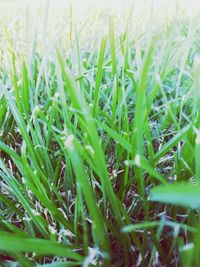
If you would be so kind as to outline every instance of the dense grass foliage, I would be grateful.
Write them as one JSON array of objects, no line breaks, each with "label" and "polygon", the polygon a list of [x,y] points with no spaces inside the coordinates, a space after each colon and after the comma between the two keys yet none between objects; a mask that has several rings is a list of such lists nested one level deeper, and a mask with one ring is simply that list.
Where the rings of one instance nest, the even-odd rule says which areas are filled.
[{"label": "dense grass foliage", "polygon": [[66,56],[63,47],[58,47],[49,55],[34,43],[30,58],[26,58],[25,53],[16,52],[8,30],[6,34],[6,41],[9,48],[2,57],[6,58],[5,66],[1,66],[0,81],[0,252],[1,266],[38,266],[180,266],[198,266],[200,259],[199,232],[200,182],[200,142],[199,85],[200,79],[199,32],[191,22],[172,22],[155,31],[150,27],[136,36],[132,36],[130,26],[119,36],[114,19],[109,17],[108,32],[92,49],[79,43],[79,35],[71,24],[70,42],[72,53]]}]

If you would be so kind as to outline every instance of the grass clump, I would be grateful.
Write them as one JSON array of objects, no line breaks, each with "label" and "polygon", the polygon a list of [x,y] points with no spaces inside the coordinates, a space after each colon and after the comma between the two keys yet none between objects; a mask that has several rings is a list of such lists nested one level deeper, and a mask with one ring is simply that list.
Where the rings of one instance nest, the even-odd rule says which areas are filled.
[{"label": "grass clump", "polygon": [[[31,58],[26,58],[23,53],[16,52],[8,31],[6,39],[9,45],[7,57],[11,67],[1,68],[0,115],[0,177],[1,181],[0,204],[0,259],[2,266],[11,266],[16,263],[21,266],[175,266],[178,262],[186,266],[199,266],[199,242],[198,238],[199,220],[199,180],[200,176],[199,161],[199,73],[200,66],[196,42],[199,32],[191,25],[181,21],[179,26],[173,22],[164,31],[148,29],[132,39],[130,23],[124,32],[117,37],[114,18],[110,16],[108,26],[108,34],[102,37],[99,49],[81,48],[78,32],[70,32],[71,55],[66,56],[61,46],[48,55],[35,42],[31,54]],[[73,21],[70,17],[70,29],[73,30]]]}]

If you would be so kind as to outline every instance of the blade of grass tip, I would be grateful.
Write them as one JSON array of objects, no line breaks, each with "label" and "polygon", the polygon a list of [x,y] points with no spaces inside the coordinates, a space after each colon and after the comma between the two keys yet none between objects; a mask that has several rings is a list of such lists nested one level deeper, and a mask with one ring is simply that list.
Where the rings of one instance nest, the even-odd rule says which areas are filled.
[{"label": "blade of grass tip", "polygon": [[193,33],[190,33],[190,30],[187,37],[188,41],[187,43],[186,43],[182,58],[181,57],[180,70],[177,83],[176,86],[176,93],[175,100],[176,98],[175,105],[176,103],[175,108],[175,113],[176,113],[178,106],[177,106],[179,102],[178,99],[180,91],[181,82],[184,71],[184,70],[189,54],[193,41]]},{"label": "blade of grass tip", "polygon": [[154,157],[154,161],[158,161],[161,158],[169,151],[170,151],[170,149],[174,147],[178,142],[188,136],[187,135],[187,134],[190,130],[192,126],[190,123],[189,125],[187,125],[182,129],[173,137],[165,144],[162,147],[155,155]]},{"label": "blade of grass tip", "polygon": [[[6,232],[12,232],[19,235],[19,236],[26,237],[27,235],[27,233],[26,233],[21,229],[18,227],[14,225],[10,222],[6,221],[4,217],[1,214],[0,216],[0,221],[1,229],[4,229],[8,231]],[[21,218],[24,216],[19,215],[19,218]],[[12,206],[11,209],[12,211]],[[2,226],[3,224],[3,228]]]},{"label": "blade of grass tip", "polygon": [[12,78],[13,82],[14,91],[16,99],[17,106],[20,113],[21,115],[22,113],[22,107],[20,99],[20,95],[19,88],[17,82],[18,77],[17,79],[16,63],[16,60],[14,51],[10,37],[8,32],[6,30],[6,35],[8,43],[11,56],[12,60],[13,74]]},{"label": "blade of grass tip", "polygon": [[0,142],[0,150],[4,151],[5,153],[9,155],[14,159],[15,159],[16,163],[20,163],[21,159],[20,156],[18,156],[14,150],[1,141]]},{"label": "blade of grass tip", "polygon": [[196,257],[195,252],[199,255],[199,241],[198,244],[190,243],[185,244],[187,245],[179,245],[179,249],[180,261],[182,265],[183,266],[188,267],[192,267],[199,264],[199,258]]},{"label": "blade of grass tip", "polygon": [[121,145],[127,152],[132,153],[131,143],[124,139],[121,134],[120,134],[115,130],[114,129],[109,127],[105,124],[97,120],[96,119],[96,123],[102,128],[110,135],[108,136],[111,136],[113,140]]},{"label": "blade of grass tip", "polygon": [[[30,175],[32,179],[31,183],[28,183],[28,181],[27,181],[27,185],[31,184],[30,185],[30,190],[32,185],[32,184],[36,183],[35,184],[36,189],[33,188],[32,191],[33,191],[40,202],[42,204],[53,214],[55,221],[59,222],[65,226],[69,231],[73,232],[73,228],[70,221],[65,218],[63,214],[57,207],[54,200],[51,195],[49,196],[48,197],[47,190],[50,190],[45,188],[38,178],[30,168],[29,166],[24,166],[26,176]],[[58,193],[55,189],[54,192],[57,196]],[[47,187],[50,188],[50,186]]]},{"label": "blade of grass tip", "polygon": [[122,217],[121,212],[122,208],[126,214],[123,205],[118,200],[113,190],[112,183],[111,185],[110,179],[107,168],[103,151],[101,146],[99,142],[99,137],[96,129],[95,120],[93,120],[88,109],[85,101],[83,96],[78,88],[76,88],[71,77],[65,70],[63,62],[58,52],[58,58],[62,70],[63,78],[66,84],[66,90],[69,92],[71,100],[75,108],[79,111],[78,115],[81,128],[88,134],[88,140],[90,143],[91,147],[94,152],[92,159],[93,168],[100,180],[102,185],[101,189],[102,191],[104,202],[104,209],[106,214],[107,206],[107,200],[109,200],[110,205],[117,222],[116,227],[121,227],[125,221],[121,219]]},{"label": "blade of grass tip", "polygon": [[[163,67],[162,65],[162,71],[161,69],[160,76],[162,82],[167,76],[169,74],[173,67],[182,56],[182,55],[185,50],[185,44],[184,42],[179,46],[178,46],[171,50],[173,51],[170,50],[170,55],[168,55],[168,59],[169,58],[167,62]],[[157,81],[148,94],[147,101],[147,116],[151,111],[152,105],[154,100],[158,93],[159,89],[159,83],[158,85]]]},{"label": "blade of grass tip", "polygon": [[153,229],[150,229],[151,237],[154,245],[153,246],[151,252],[151,254],[149,262],[148,267],[151,267],[153,265],[153,261],[155,257],[156,252],[158,252],[159,256],[161,257],[163,261],[166,266],[169,266],[169,262],[161,246],[160,245],[159,241],[161,237],[161,235],[163,231],[165,219],[164,216],[162,219],[161,217],[160,225],[155,233]]},{"label": "blade of grass tip", "polygon": [[[141,255],[144,256],[144,248],[142,242],[139,238],[135,233],[131,233],[131,235],[130,236],[134,243],[140,251]],[[129,225],[131,224],[131,220],[129,215],[123,207],[124,206],[119,205],[119,207],[121,210],[122,216],[124,216],[125,220],[125,225]],[[126,242],[126,245],[123,246],[127,249],[127,244],[129,247],[128,243],[129,245],[129,239],[126,239],[122,237],[119,235],[115,238],[123,239],[119,241],[122,242]],[[114,225],[109,228],[112,230],[114,226],[115,229],[113,230],[118,232],[118,229],[115,228]],[[117,199],[119,204],[121,204],[121,200],[119,199]],[[109,222],[107,223],[111,224],[113,223]],[[120,229],[121,231],[121,228]]]},{"label": "blade of grass tip", "polygon": [[[79,36],[77,30],[75,31],[76,37],[76,52],[77,56],[78,72],[78,77],[81,77],[82,76],[82,68],[81,57],[79,43]],[[83,83],[82,78],[80,78],[79,81],[79,87],[81,91],[82,89],[82,87]]]},{"label": "blade of grass tip", "polygon": [[20,114],[22,114],[22,107],[21,103],[20,98],[19,88],[17,84],[17,75],[16,66],[15,55],[13,51],[12,55],[12,59],[13,71],[13,83],[15,94],[17,106]]},{"label": "blade of grass tip", "polygon": [[181,206],[183,207],[195,209],[200,207],[200,200],[199,196],[200,192],[200,188],[199,184],[195,185],[190,182],[177,182],[173,184],[161,185],[155,187],[150,190],[149,200],[155,202],[166,203]]},{"label": "blade of grass tip", "polygon": [[[18,209],[15,205],[9,198],[2,194],[0,194],[0,200],[15,213],[16,213],[19,218],[22,218],[23,216],[22,212]],[[12,227],[12,224],[11,225]],[[13,226],[14,228],[14,225]]]},{"label": "blade of grass tip", "polygon": [[[37,53],[37,43],[35,39],[32,44],[31,55],[30,61],[31,63],[31,68],[30,72],[31,84],[34,88],[36,87],[36,83],[37,79],[38,70]],[[33,103],[30,104],[33,105]],[[34,95],[34,92],[33,93]],[[32,96],[33,98],[33,95]]]},{"label": "blade of grass tip", "polygon": [[148,120],[146,120],[145,125],[145,134],[147,141],[147,146],[149,158],[150,163],[153,164],[153,160],[155,155],[154,150],[153,144],[152,141],[152,136],[150,130],[150,124]]},{"label": "blade of grass tip", "polygon": [[[125,233],[129,233],[133,231],[134,232],[143,229],[157,228],[158,227],[162,224],[161,223],[160,221],[154,221],[150,222],[143,222],[130,225],[128,225],[122,228],[122,232]],[[198,230],[194,227],[189,226],[186,224],[178,223],[170,221],[165,220],[163,225],[172,228],[177,228],[185,230],[189,232],[196,233],[197,231]]]},{"label": "blade of grass tip", "polygon": [[60,103],[62,107],[63,117],[64,117],[65,125],[69,125],[70,126],[67,126],[71,128],[69,122],[68,124],[69,116],[68,109],[66,104],[67,102],[66,96],[63,84],[62,78],[62,74],[60,68],[58,66],[58,62],[56,61],[55,65],[56,69],[57,85],[58,86],[57,91],[58,89]]},{"label": "blade of grass tip", "polygon": [[33,149],[31,141],[29,136],[27,132],[26,124],[17,107],[16,106],[14,101],[10,93],[4,88],[3,87],[5,95],[8,102],[8,104],[11,110],[15,120],[25,141],[28,149],[29,149],[29,153],[31,154],[32,159],[34,159],[36,163],[37,161],[37,160],[34,149]]},{"label": "blade of grass tip", "polygon": [[39,59],[36,58],[35,61],[33,72],[34,86],[34,107],[35,107],[39,106],[38,101],[39,103],[39,97],[42,80],[42,76],[44,71],[44,59],[40,62],[40,66],[39,63]]},{"label": "blade of grass tip", "polygon": [[111,124],[113,128],[115,126],[115,122],[117,110],[117,76],[115,76],[113,85],[112,96],[112,120]]},{"label": "blade of grass tip", "polygon": [[115,39],[114,24],[113,17],[110,17],[109,20],[109,36],[110,44],[111,54],[112,70],[113,75],[117,77],[118,76],[117,73],[117,63],[116,54],[115,43]]},{"label": "blade of grass tip", "polygon": [[124,124],[123,128],[126,132],[127,133],[127,137],[129,140],[130,127],[128,110],[126,96],[125,88],[126,76],[126,67],[128,59],[128,52],[129,54],[128,48],[129,50],[128,41],[128,31],[126,31],[126,43],[124,56],[123,63],[122,80],[122,95],[123,99],[122,105],[123,103],[122,111]]},{"label": "blade of grass tip", "polygon": [[163,87],[162,81],[161,80],[159,74],[157,74],[156,79],[158,83],[163,97],[163,101],[165,104],[166,108],[168,111],[171,118],[173,122],[175,127],[178,129],[179,129],[179,125],[177,120],[176,115],[173,111],[173,110],[167,98],[167,96]]},{"label": "blade of grass tip", "polygon": [[19,200],[24,208],[35,223],[35,224],[40,232],[43,236],[48,237],[48,233],[44,225],[39,219],[39,217],[34,215],[32,211],[33,211],[29,203],[25,198],[23,194],[20,189],[21,188],[19,183],[13,176],[2,161],[0,159],[0,167],[2,171],[0,171],[0,176],[12,190],[12,192],[16,198],[17,199]]},{"label": "blade of grass tip", "polygon": [[28,117],[29,109],[29,81],[27,68],[25,62],[23,62],[22,71],[22,101],[24,109],[24,111],[27,117]]},{"label": "blade of grass tip", "polygon": [[4,251],[13,253],[24,252],[35,252],[37,256],[41,255],[45,256],[49,255],[64,257],[64,256],[78,261],[83,261],[84,257],[73,250],[76,249],[71,246],[67,245],[62,245],[52,241],[36,238],[25,238],[17,236],[17,235],[4,232],[0,231],[0,251]]},{"label": "blade of grass tip", "polygon": [[93,228],[95,235],[95,240],[97,243],[97,245],[103,249],[105,253],[109,253],[109,245],[107,235],[103,218],[96,204],[96,201],[94,196],[93,189],[92,189],[87,176],[84,170],[83,163],[77,152],[79,150],[79,146],[74,136],[68,136],[65,142],[65,146],[69,153],[71,158],[71,162],[75,171],[77,179],[77,186],[80,186],[84,196],[93,221]]},{"label": "blade of grass tip", "polygon": [[83,236],[84,244],[84,251],[85,255],[88,255],[89,242],[88,237],[87,221],[87,217],[84,205],[83,197],[82,194],[81,189],[78,185],[77,188],[77,190],[75,206],[74,219],[74,231],[76,236],[77,234],[77,229],[81,218],[81,222],[83,231],[84,238]]},{"label": "blade of grass tip", "polygon": [[[8,104],[11,110],[13,115],[21,134],[22,135],[27,147],[27,149],[29,152],[33,163],[38,171],[41,172],[40,165],[42,157],[39,158],[39,153],[36,153],[35,148],[36,146],[33,144],[31,139],[27,131],[27,127],[24,119],[22,115],[20,114],[16,105],[13,98],[12,97],[10,92],[8,92],[4,87],[4,91],[7,101],[8,99]],[[36,136],[34,131],[32,131],[32,137],[34,137],[35,136],[37,140],[38,137]],[[29,126],[31,126],[30,124]],[[38,142],[37,143],[38,145]]]},{"label": "blade of grass tip", "polygon": [[33,140],[34,141],[32,141],[38,157],[40,158],[40,165],[43,170],[43,171],[48,177],[52,177],[54,172],[52,166],[52,164],[49,156],[48,149],[46,145],[46,141],[44,137],[42,131],[41,133],[40,120],[38,115],[41,111],[41,109],[38,113],[37,111],[33,119],[34,127],[33,129],[32,124],[29,124],[31,136]]},{"label": "blade of grass tip", "polygon": [[90,114],[89,110],[83,96],[79,90],[75,86],[70,76],[66,73],[63,62],[61,57],[58,52],[58,59],[60,63],[65,82],[66,82],[71,98],[71,100],[75,108],[79,111],[81,111],[80,118],[81,118],[80,123],[82,124],[83,130],[87,132],[89,140],[94,151],[93,158],[93,163],[101,180],[103,188],[104,199],[107,195],[107,197],[110,201],[114,215],[118,218],[118,222],[121,223],[121,217],[115,195],[110,181],[103,151],[99,141],[98,133],[97,132],[95,122],[92,118]]},{"label": "blade of grass tip", "polygon": [[[136,103],[134,121],[134,132],[132,138],[132,156],[134,151],[140,156],[142,156],[144,152],[143,136],[144,132],[145,114],[144,110],[146,110],[145,107],[146,100],[145,96],[147,87],[147,82],[148,74],[152,60],[152,55],[154,48],[154,44],[153,46],[152,42],[147,50],[146,56],[143,63],[139,80],[139,85],[137,89],[138,89],[136,93]],[[141,169],[137,167],[135,168],[135,172],[137,179],[138,187],[138,191],[141,196],[144,197],[145,190],[144,187],[144,181],[142,175]]]},{"label": "blade of grass tip", "polygon": [[143,140],[144,122],[145,116],[144,112],[145,98],[146,89],[147,85],[147,81],[148,73],[152,59],[152,55],[154,47],[152,43],[148,51],[145,59],[143,63],[143,68],[142,68],[140,76],[138,89],[136,93],[136,108],[135,113],[134,126],[135,132],[133,138],[133,146],[136,146],[136,150],[139,155],[143,155],[144,146],[143,145]]},{"label": "blade of grass tip", "polygon": [[[173,239],[172,243],[170,247],[170,249],[168,253],[167,258],[169,259],[171,258],[175,248],[176,248],[177,243],[179,236],[180,227],[179,226],[175,226],[173,232]],[[184,228],[183,230],[186,232],[186,231]]]},{"label": "blade of grass tip", "polygon": [[[26,179],[27,186],[29,186],[29,188],[35,195],[41,203],[51,211],[54,215],[56,220],[60,221],[64,225],[70,230],[72,230],[72,228],[69,222],[64,218],[62,213],[61,213],[56,209],[55,204],[50,195],[50,200],[48,195],[47,194],[47,190],[45,190],[51,187],[49,185],[45,188],[42,182],[40,181],[42,181],[38,175],[38,172],[36,175],[31,168],[27,163],[26,159],[24,163],[22,158],[21,160],[18,155],[16,153],[6,146],[0,144],[0,148],[4,149],[3,150],[9,152],[12,157],[16,165],[20,171],[23,177],[27,178]],[[29,208],[28,213],[32,215],[31,210]],[[37,225],[37,216],[35,219]]]},{"label": "blade of grass tip", "polygon": [[[59,84],[63,84],[62,77],[63,74],[63,79],[67,86],[67,90],[63,85],[63,94],[65,94],[65,89],[66,91],[68,90],[73,104],[76,111],[81,113],[82,116],[84,116],[84,118],[88,118],[90,120],[91,118],[88,107],[87,106],[83,95],[79,89],[79,88],[74,89],[76,88],[75,87],[74,81],[71,76],[67,73],[65,65],[59,52],[57,50],[57,54],[58,62],[61,68],[61,72],[59,78],[60,78],[59,83]],[[58,64],[57,67],[59,70]]]},{"label": "blade of grass tip", "polygon": [[98,114],[99,104],[99,92],[101,84],[101,81],[103,73],[103,65],[105,52],[106,44],[106,37],[103,37],[101,42],[101,46],[99,56],[97,67],[96,83],[95,84],[94,95],[93,100],[94,98],[93,116],[96,118]]},{"label": "blade of grass tip", "polygon": [[163,176],[155,170],[155,168],[150,165],[148,160],[143,156],[141,156],[137,154],[135,157],[135,160],[127,160],[125,161],[125,165],[132,166],[130,165],[134,165],[144,170],[150,175],[155,178],[163,184],[167,184],[167,182],[164,176]]},{"label": "blade of grass tip", "polygon": [[[119,120],[122,119],[122,123],[121,123],[123,130],[125,133],[125,134],[124,138],[127,139],[128,142],[130,142],[130,132],[129,113],[127,101],[127,93],[126,86],[127,74],[126,69],[128,65],[129,45],[129,33],[128,28],[127,26],[126,32],[125,43],[125,47],[123,56],[124,56],[123,60],[122,75],[122,87],[121,85],[122,91],[122,103],[120,103],[120,108],[118,112]],[[128,181],[129,167],[130,166],[126,166],[125,169],[125,174],[122,182],[123,186],[122,186],[120,191],[122,192],[122,189],[125,188],[126,185]],[[126,154],[128,155],[123,155],[127,158],[129,158],[129,153]],[[122,194],[122,198],[126,197],[125,196],[123,192]],[[122,150],[121,154],[124,154]]]}]

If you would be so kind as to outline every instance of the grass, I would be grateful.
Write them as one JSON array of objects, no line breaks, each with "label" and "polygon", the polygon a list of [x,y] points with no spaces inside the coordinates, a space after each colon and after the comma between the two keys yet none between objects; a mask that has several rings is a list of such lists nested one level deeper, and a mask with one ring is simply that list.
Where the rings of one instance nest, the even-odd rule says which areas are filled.
[{"label": "grass", "polygon": [[[7,48],[3,59],[5,63],[0,70],[0,244],[0,261],[2,266],[160,266],[199,266],[200,243],[198,233],[200,225],[199,219],[200,195],[199,181],[200,177],[199,155],[200,147],[199,131],[200,127],[199,98],[200,65],[199,56],[199,32],[196,21],[188,23],[184,20],[172,21],[153,30],[151,26],[133,37],[129,16],[124,32],[118,33],[116,19],[110,15],[107,23],[107,34],[98,35],[95,41],[99,46],[91,46],[81,41],[81,32],[75,27],[72,6],[70,6],[69,27],[69,48],[71,52],[67,56],[61,44],[50,52],[44,48],[47,43],[45,39],[48,14],[46,9],[43,27],[43,45],[34,41],[29,47],[30,57],[22,50],[18,49],[12,34],[7,30],[4,36]],[[26,30],[30,27],[27,16]],[[149,25],[153,25],[152,16]]]}]

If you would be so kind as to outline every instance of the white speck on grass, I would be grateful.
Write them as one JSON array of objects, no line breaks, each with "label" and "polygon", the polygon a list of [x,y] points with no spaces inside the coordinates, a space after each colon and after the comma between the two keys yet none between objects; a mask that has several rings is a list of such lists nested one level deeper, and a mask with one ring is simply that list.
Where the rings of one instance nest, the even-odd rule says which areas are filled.
[{"label": "white speck on grass", "polygon": [[161,84],[161,79],[159,74],[158,72],[155,76],[156,81],[160,84]]},{"label": "white speck on grass", "polygon": [[65,218],[67,220],[68,220],[67,216],[64,211],[60,208],[57,209],[60,210]]},{"label": "white speck on grass", "polygon": [[35,216],[40,216],[40,213],[37,211],[33,209],[31,209],[31,213]]},{"label": "white speck on grass", "polygon": [[186,244],[182,249],[181,247],[181,252],[190,250],[194,248],[194,244],[192,243],[188,243],[190,244]]},{"label": "white speck on grass", "polygon": [[51,97],[52,102],[53,101],[57,101],[59,97],[60,96],[58,92],[56,92],[53,97]]},{"label": "white speck on grass", "polygon": [[200,144],[200,130],[197,130],[196,133],[196,138],[195,142],[197,145]]},{"label": "white speck on grass", "polygon": [[92,154],[94,154],[94,149],[91,147],[93,146],[87,145],[86,144],[85,149]]},{"label": "white speck on grass", "polygon": [[124,131],[122,131],[122,133],[124,136],[128,136],[128,133]]},{"label": "white speck on grass", "polygon": [[124,162],[125,166],[130,166],[134,165],[135,162],[132,160],[125,160]]},{"label": "white speck on grass", "polygon": [[36,106],[35,109],[35,113],[37,113],[37,114],[41,112],[41,108],[38,106]]},{"label": "white speck on grass", "polygon": [[73,150],[73,147],[74,135],[69,135],[65,141],[64,144],[67,149],[72,150]]},{"label": "white speck on grass", "polygon": [[65,229],[61,229],[60,231],[60,235],[61,234],[64,236],[71,237],[75,237],[75,235],[70,231]]},{"label": "white speck on grass", "polygon": [[54,95],[54,98],[58,98],[60,95],[57,91]]},{"label": "white speck on grass", "polygon": [[197,55],[195,55],[193,63],[193,66],[196,67],[196,66],[199,67],[200,65],[200,57],[197,53]]},{"label": "white speck on grass", "polygon": [[125,160],[124,162],[125,166],[129,166],[130,164],[129,165],[129,160]]},{"label": "white speck on grass", "polygon": [[140,155],[138,153],[135,157],[135,162],[136,166],[140,167],[141,165],[140,159]]},{"label": "white speck on grass", "polygon": [[22,184],[24,184],[25,186],[26,182],[26,181],[24,177],[22,177]]},{"label": "white speck on grass", "polygon": [[32,220],[28,217],[23,217],[23,221],[31,222],[30,221]]},{"label": "white speck on grass", "polygon": [[96,261],[97,255],[99,255],[100,254],[98,248],[90,248],[89,246],[88,251],[89,252],[87,257],[85,259],[83,263],[83,267],[86,267],[90,265],[91,264],[95,265],[96,267],[97,263]]},{"label": "white speck on grass", "polygon": [[112,177],[116,178],[117,176],[117,170],[114,169],[112,172]]},{"label": "white speck on grass", "polygon": [[58,243],[61,243],[63,239],[63,237],[75,237],[74,234],[69,231],[70,230],[61,229],[58,233]]},{"label": "white speck on grass", "polygon": [[55,228],[53,226],[49,225],[48,228],[51,234],[55,235],[56,233],[57,235],[57,232]]}]

